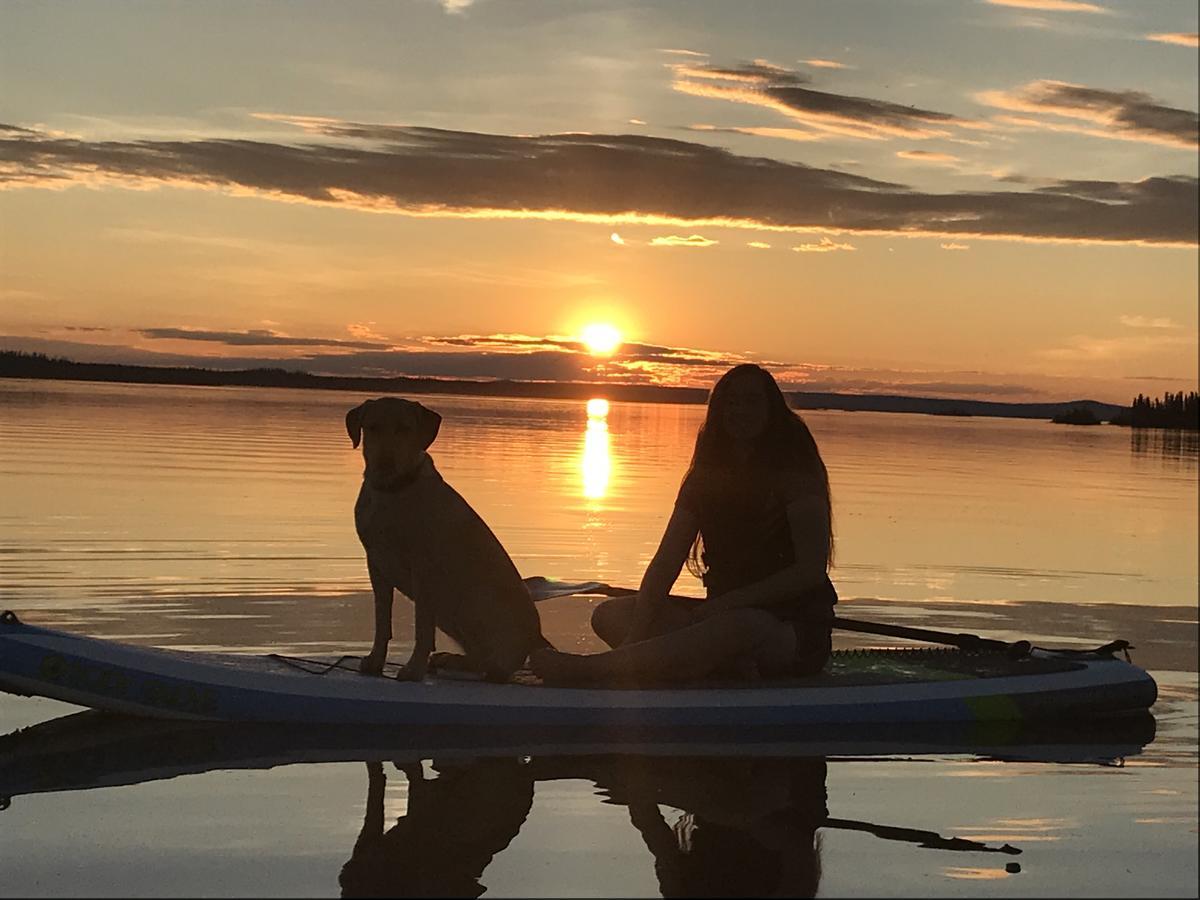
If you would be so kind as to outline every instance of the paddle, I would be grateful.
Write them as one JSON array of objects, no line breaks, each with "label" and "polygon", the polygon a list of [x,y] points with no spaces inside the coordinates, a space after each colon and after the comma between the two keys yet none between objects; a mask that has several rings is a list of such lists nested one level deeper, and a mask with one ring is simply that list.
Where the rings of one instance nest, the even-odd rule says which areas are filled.
[{"label": "paddle", "polygon": [[979,852],[994,852],[1012,855],[1022,854],[1021,850],[1005,842],[1001,847],[993,847],[986,844],[956,837],[946,838],[935,832],[896,826],[890,826],[854,820],[826,818],[821,827],[862,832],[868,833],[885,840],[892,840],[916,844],[922,848]]},{"label": "paddle", "polygon": [[[929,643],[952,646],[971,651],[988,650],[1001,651],[1017,657],[1027,655],[1032,647],[1028,641],[1006,642],[968,633],[954,633],[835,617],[831,627],[841,630],[894,637]],[[571,595],[624,596],[635,594],[635,590],[593,581],[569,583],[532,575],[524,580],[534,600],[539,601]]]}]

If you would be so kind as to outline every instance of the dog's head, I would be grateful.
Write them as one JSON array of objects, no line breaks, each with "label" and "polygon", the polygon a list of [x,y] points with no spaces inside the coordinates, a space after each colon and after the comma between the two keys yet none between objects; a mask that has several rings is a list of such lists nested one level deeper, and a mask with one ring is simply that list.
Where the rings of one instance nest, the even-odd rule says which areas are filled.
[{"label": "dog's head", "polygon": [[385,487],[413,472],[421,463],[425,451],[436,438],[441,422],[441,416],[417,402],[391,397],[386,397],[366,401],[346,413],[346,428],[355,449],[361,442],[365,465],[364,478],[374,486]]}]

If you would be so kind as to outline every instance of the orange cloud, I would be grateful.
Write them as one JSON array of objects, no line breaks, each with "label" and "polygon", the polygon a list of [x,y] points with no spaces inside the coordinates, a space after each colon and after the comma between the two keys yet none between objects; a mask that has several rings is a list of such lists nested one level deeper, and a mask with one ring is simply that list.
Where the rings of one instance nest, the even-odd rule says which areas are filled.
[{"label": "orange cloud", "polygon": [[728,67],[722,67],[709,64],[675,64],[671,66],[675,73],[676,77],[723,81],[741,82],[765,86],[773,84],[800,84],[810,80],[807,76],[765,60],[759,59],[751,63]]},{"label": "orange cloud", "polygon": [[847,243],[837,243],[827,237],[823,237],[816,243],[808,243],[795,246],[791,248],[795,252],[817,252],[822,253],[840,251],[855,251],[857,248]]},{"label": "orange cloud", "polygon": [[359,341],[387,342],[387,338],[381,335],[374,330],[375,322],[369,322],[367,323],[351,323],[347,325],[347,331],[355,338]]},{"label": "orange cloud", "polygon": [[831,133],[811,130],[807,131],[796,128],[761,126],[718,126],[700,124],[691,126],[688,130],[704,132],[731,133],[781,139],[804,142],[828,140]]},{"label": "orange cloud", "polygon": [[1041,11],[1062,12],[1078,12],[1111,15],[1112,11],[1098,5],[1077,0],[985,0],[992,5]]},{"label": "orange cloud", "polygon": [[674,235],[657,237],[653,238],[650,242],[650,246],[667,246],[706,247],[716,245],[718,241],[706,238],[697,234],[693,234],[689,236],[683,237]]},{"label": "orange cloud", "polygon": [[1162,317],[1156,317],[1152,318],[1138,315],[1138,316],[1123,315],[1118,318],[1121,323],[1129,327],[1140,328],[1162,328],[1173,329],[1179,327],[1177,323],[1168,318]]},{"label": "orange cloud", "polygon": [[1163,333],[1140,333],[1117,337],[1097,337],[1089,335],[1073,335],[1064,345],[1043,349],[1038,355],[1049,359],[1093,362],[1135,358],[1140,356],[1151,357],[1162,352],[1163,348],[1197,346],[1197,334]]},{"label": "orange cloud", "polygon": [[1011,91],[984,91],[975,96],[979,101],[998,108],[1020,112],[1044,114],[1091,123],[1094,127],[1025,118],[1007,117],[1001,120],[1011,124],[1054,131],[1072,131],[1093,136],[1143,141],[1194,150],[1200,143],[1200,120],[1195,112],[1157,104],[1148,94],[1135,91],[1113,91],[1053,80],[1033,81]]},{"label": "orange cloud", "polygon": [[1200,34],[1194,32],[1189,33],[1158,33],[1148,34],[1145,36],[1147,40],[1191,48],[1195,48],[1200,47]]},{"label": "orange cloud", "polygon": [[950,154],[919,150],[897,151],[896,156],[907,160],[935,165],[954,167],[958,165],[962,160],[958,157]]}]

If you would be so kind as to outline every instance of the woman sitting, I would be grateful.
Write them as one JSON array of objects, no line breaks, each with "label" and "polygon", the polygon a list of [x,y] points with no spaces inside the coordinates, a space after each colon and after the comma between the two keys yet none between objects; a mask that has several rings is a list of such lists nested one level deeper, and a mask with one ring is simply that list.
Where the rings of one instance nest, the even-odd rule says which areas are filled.
[{"label": "woman sitting", "polygon": [[[756,674],[766,677],[813,675],[822,669],[831,651],[831,624],[837,596],[828,574],[833,548],[830,490],[826,468],[806,423],[790,409],[773,376],[760,366],[746,364],[733,367],[714,386],[691,460],[662,539],[636,594],[607,600],[594,611],[591,627],[613,650],[584,656],[544,648],[530,656],[531,668],[547,682],[623,681],[687,681],[718,674]],[[701,601],[668,594],[686,560],[689,570],[703,579],[708,597]]]}]

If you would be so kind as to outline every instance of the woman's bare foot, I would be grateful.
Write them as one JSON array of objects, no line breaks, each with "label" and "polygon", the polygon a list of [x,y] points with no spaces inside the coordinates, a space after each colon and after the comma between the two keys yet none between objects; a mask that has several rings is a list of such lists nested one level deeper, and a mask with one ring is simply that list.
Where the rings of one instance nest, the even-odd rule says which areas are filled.
[{"label": "woman's bare foot", "polygon": [[529,664],[532,671],[547,684],[577,683],[592,680],[586,656],[562,652],[551,648],[539,648],[529,655]]}]

